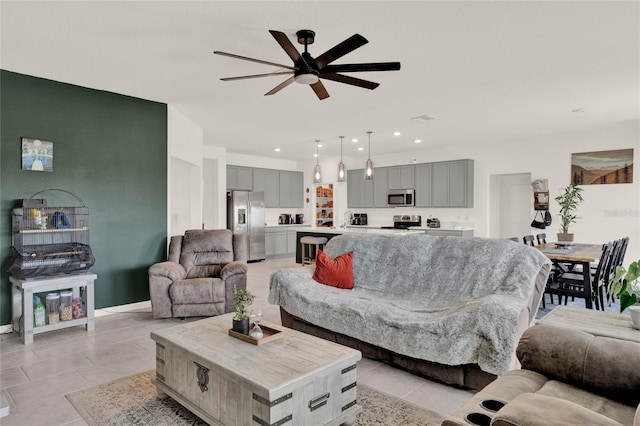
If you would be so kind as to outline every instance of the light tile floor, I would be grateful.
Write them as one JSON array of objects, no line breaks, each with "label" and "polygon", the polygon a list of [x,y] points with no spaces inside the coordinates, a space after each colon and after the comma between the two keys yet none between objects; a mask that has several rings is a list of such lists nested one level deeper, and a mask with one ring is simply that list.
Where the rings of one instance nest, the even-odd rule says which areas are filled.
[{"label": "light tile floor", "polygon": [[[66,394],[135,373],[155,368],[155,345],[148,335],[151,331],[181,323],[180,319],[156,320],[152,318],[150,306],[140,309],[106,309],[97,313],[95,330],[87,333],[82,326],[35,335],[33,345],[24,346],[17,334],[11,333],[0,335],[0,390],[10,405],[10,415],[0,420],[0,425],[9,426],[87,425],[66,398]],[[358,382],[372,387],[445,415],[454,411],[472,396],[474,392],[444,385],[368,359],[363,359],[358,365]],[[280,323],[279,307],[267,304],[268,280],[272,271],[287,267],[302,267],[295,264],[293,258],[283,258],[249,264],[248,287],[256,296],[254,306],[263,308],[264,321]]]}]

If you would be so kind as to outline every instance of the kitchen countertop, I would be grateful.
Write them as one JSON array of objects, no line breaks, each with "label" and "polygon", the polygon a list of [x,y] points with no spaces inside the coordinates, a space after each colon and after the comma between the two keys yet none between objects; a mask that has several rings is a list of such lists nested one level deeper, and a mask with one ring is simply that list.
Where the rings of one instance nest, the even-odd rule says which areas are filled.
[{"label": "kitchen countertop", "polygon": [[327,234],[329,234],[363,233],[397,235],[424,234],[424,230],[384,229],[370,227],[347,227],[347,229],[337,228],[309,227],[311,228],[301,228],[300,231],[305,232],[313,232]]},{"label": "kitchen countertop", "polygon": [[302,224],[280,224],[276,225],[266,225],[265,228],[288,228],[305,227],[309,227],[312,225]]},{"label": "kitchen countertop", "polygon": [[[475,230],[471,227],[454,227],[446,226],[444,227],[435,228],[421,227],[411,227],[410,230],[417,230],[423,232],[429,230],[433,230],[456,231],[462,231]],[[347,228],[350,229],[382,229],[379,227],[370,226],[364,225],[365,226],[352,225],[348,225]]]}]

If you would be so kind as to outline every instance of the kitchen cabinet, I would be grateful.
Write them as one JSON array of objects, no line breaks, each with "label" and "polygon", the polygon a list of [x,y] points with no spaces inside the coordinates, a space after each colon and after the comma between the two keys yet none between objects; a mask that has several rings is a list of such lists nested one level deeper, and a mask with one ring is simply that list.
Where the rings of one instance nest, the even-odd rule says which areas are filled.
[{"label": "kitchen cabinet", "polygon": [[414,175],[415,165],[402,165],[400,166],[393,166],[387,168],[388,172],[388,189],[413,189],[415,185],[414,182]]},{"label": "kitchen cabinet", "polygon": [[265,254],[266,258],[271,258],[286,255],[288,250],[287,243],[287,232],[286,228],[265,228]]},{"label": "kitchen cabinet", "polygon": [[280,207],[280,179],[278,170],[255,168],[253,170],[253,191],[264,193],[264,197],[265,207],[270,208],[275,208]]},{"label": "kitchen cabinet", "polygon": [[279,190],[280,192],[279,207],[298,208],[304,207],[303,173],[295,171],[279,171]]},{"label": "kitchen cabinet", "polygon": [[375,173],[374,176],[374,180],[364,180],[364,169],[357,169],[355,170],[348,170],[347,189],[347,203],[349,208],[365,208],[374,206],[374,189]]},{"label": "kitchen cabinet", "polygon": [[242,190],[253,191],[253,169],[249,167],[237,166],[227,166],[226,172],[227,178],[227,189],[232,190]]},{"label": "kitchen cabinet", "polygon": [[374,181],[374,207],[388,207],[388,201],[387,196],[389,187],[388,182],[388,176],[389,168],[384,167],[380,167],[375,169]]},{"label": "kitchen cabinet", "polygon": [[433,183],[432,200],[432,207],[473,207],[473,160],[458,160],[433,163],[432,174]]},{"label": "kitchen cabinet", "polygon": [[432,207],[432,163],[424,163],[415,165],[415,207]]}]

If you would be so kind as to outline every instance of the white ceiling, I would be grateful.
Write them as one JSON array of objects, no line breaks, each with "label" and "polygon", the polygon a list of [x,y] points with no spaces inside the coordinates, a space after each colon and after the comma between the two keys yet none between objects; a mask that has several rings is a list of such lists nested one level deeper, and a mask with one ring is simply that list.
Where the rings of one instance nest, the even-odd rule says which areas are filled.
[{"label": "white ceiling", "polygon": [[[372,130],[372,151],[378,155],[445,145],[513,142],[537,135],[584,131],[639,119],[640,2],[616,2],[522,2],[474,1],[470,2],[328,1],[268,2],[229,1],[99,2],[1,2],[1,67],[8,70],[171,104],[204,130],[206,143],[225,147],[231,152],[307,161],[315,151],[315,138],[325,143],[321,154],[339,154],[339,135],[366,141],[366,130]],[[401,61],[401,71],[348,74],[381,83],[374,91],[323,80],[331,97],[320,102],[309,87],[293,84],[272,96],[262,96],[287,77],[272,77],[222,83],[218,78],[276,71],[274,67],[213,55],[214,49],[285,64],[291,61],[268,32],[269,28],[282,31],[294,38],[297,30],[308,27],[316,32],[316,41],[308,50],[315,57],[357,32],[370,42],[334,63]],[[365,156],[354,149],[358,144],[345,143],[345,156]],[[427,114],[435,119],[420,123],[411,118]],[[398,138],[390,135],[397,130],[403,133]],[[419,146],[412,142],[417,137],[423,141]]]}]

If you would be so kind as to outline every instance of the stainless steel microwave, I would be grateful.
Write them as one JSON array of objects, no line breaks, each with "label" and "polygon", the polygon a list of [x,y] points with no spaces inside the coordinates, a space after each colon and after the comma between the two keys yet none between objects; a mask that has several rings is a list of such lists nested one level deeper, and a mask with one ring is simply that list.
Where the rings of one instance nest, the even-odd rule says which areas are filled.
[{"label": "stainless steel microwave", "polygon": [[389,189],[387,197],[387,203],[389,207],[413,207],[415,204],[415,189]]}]

